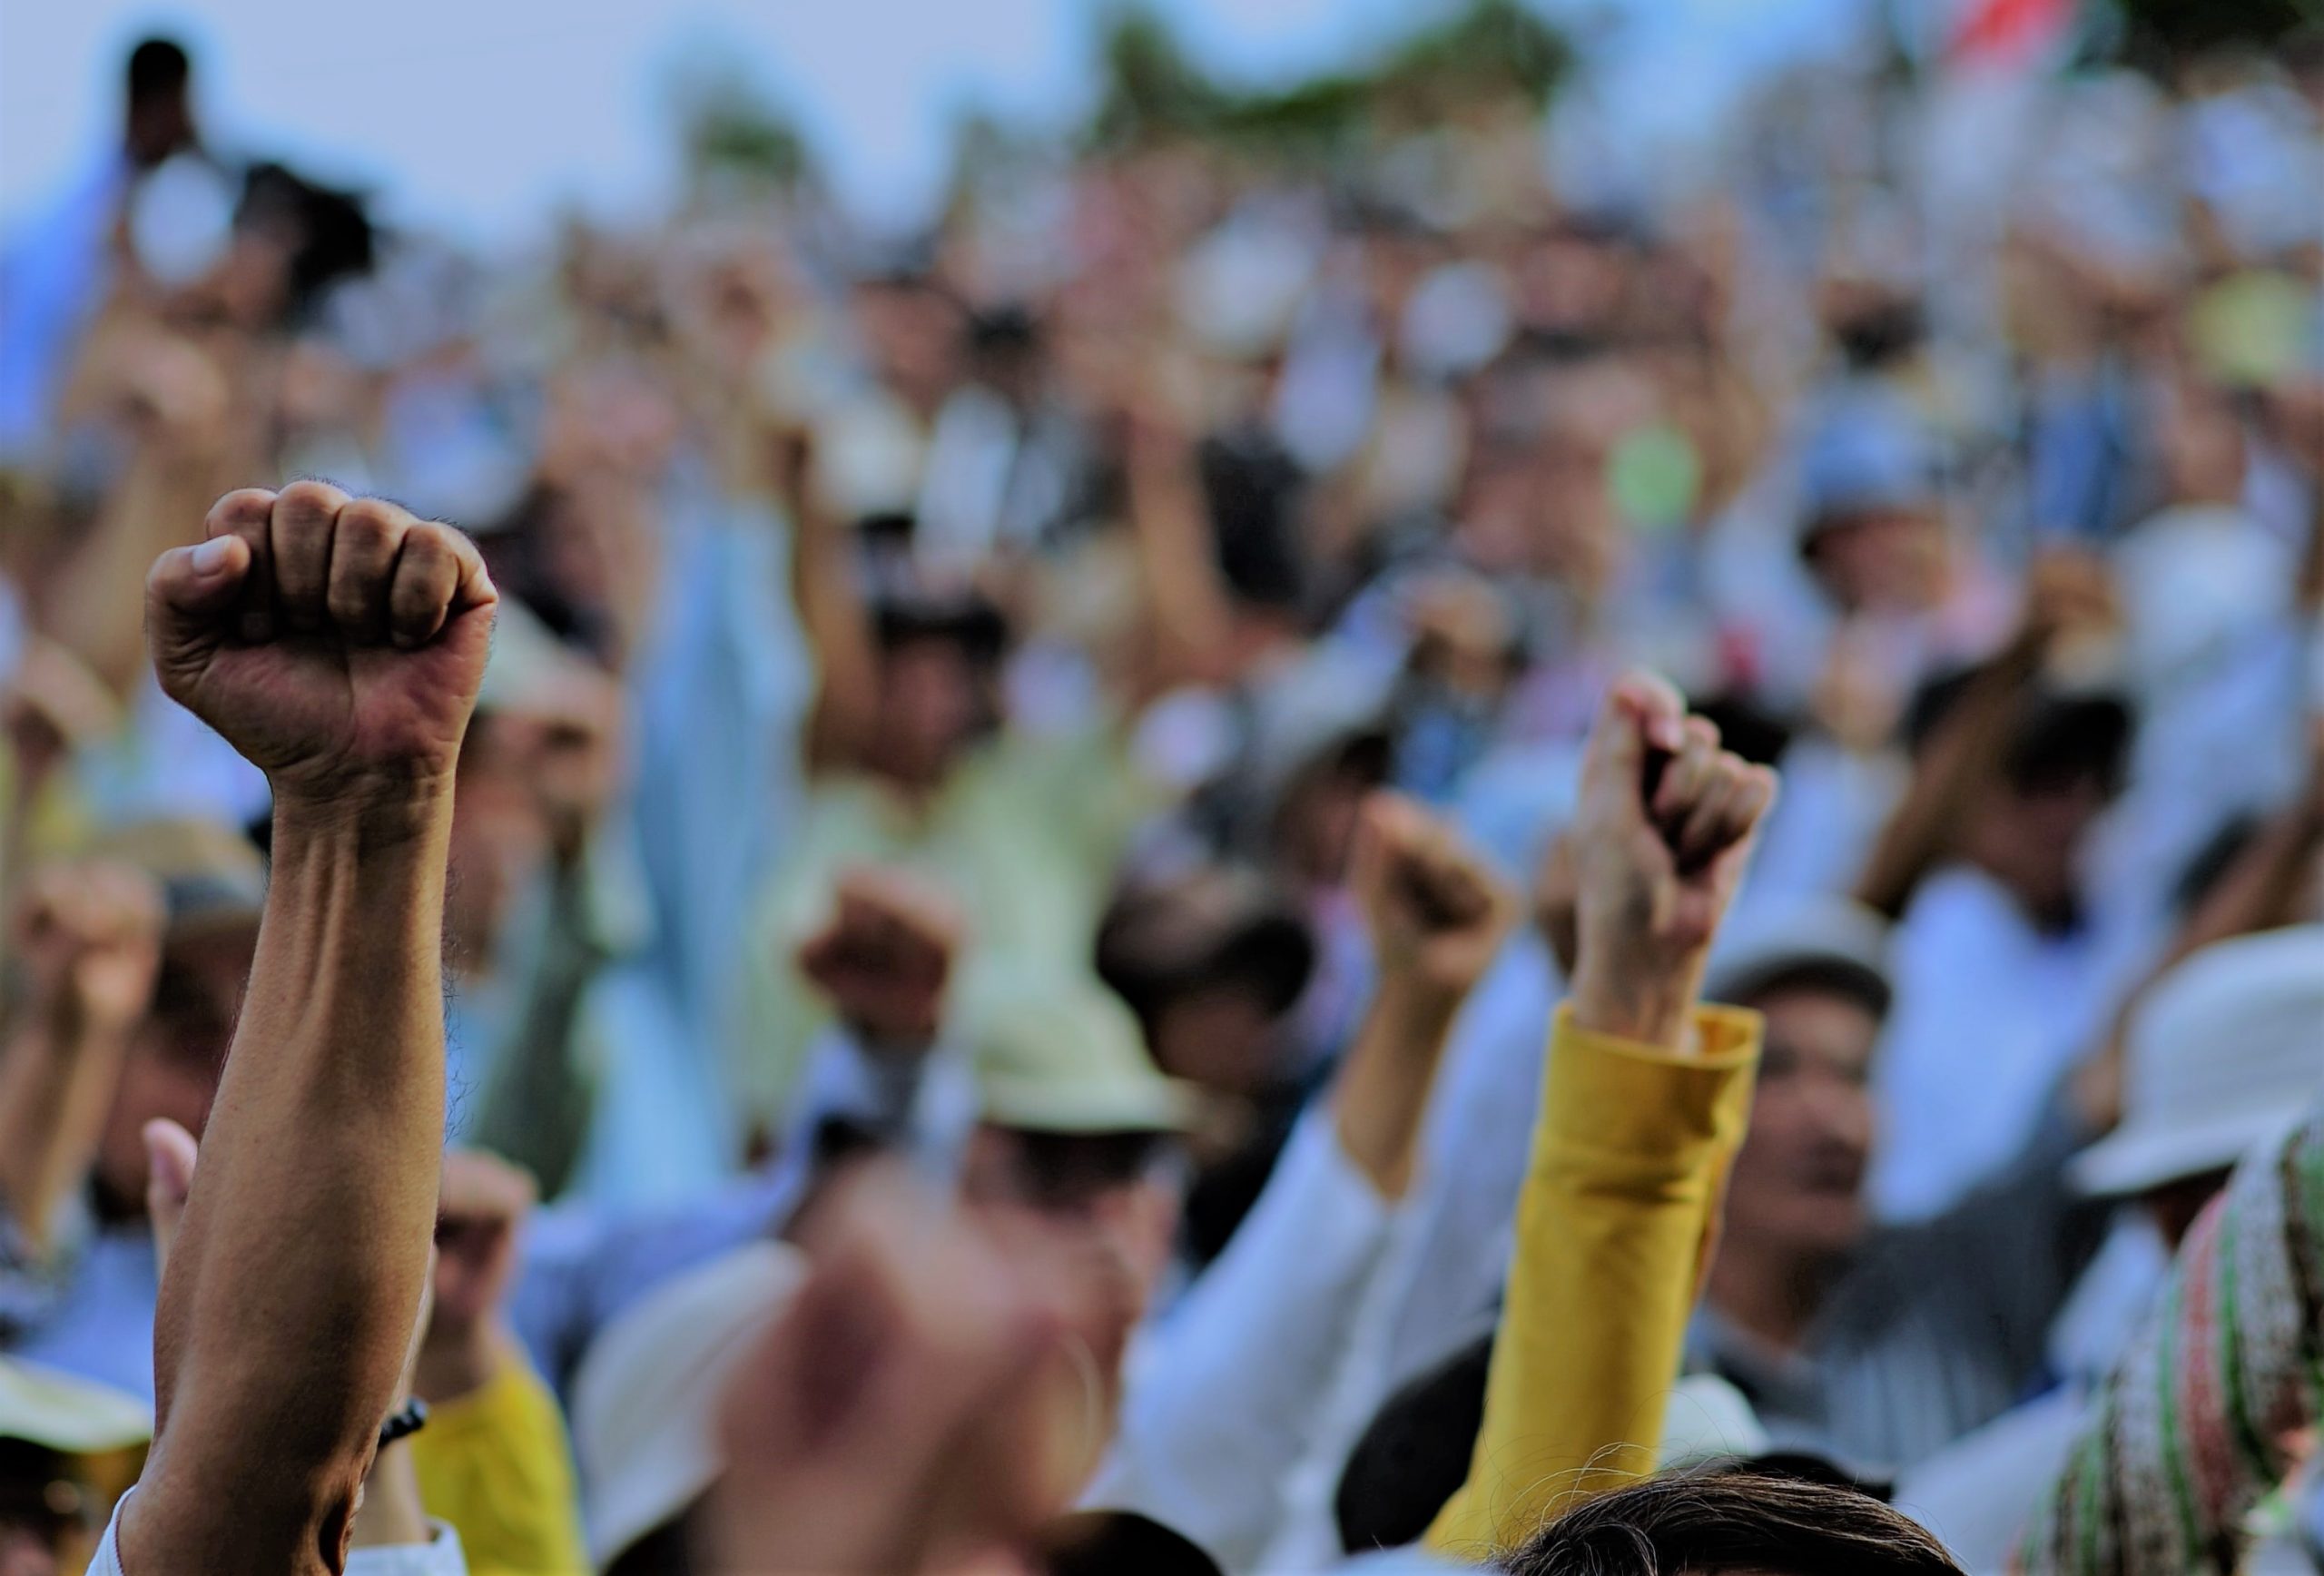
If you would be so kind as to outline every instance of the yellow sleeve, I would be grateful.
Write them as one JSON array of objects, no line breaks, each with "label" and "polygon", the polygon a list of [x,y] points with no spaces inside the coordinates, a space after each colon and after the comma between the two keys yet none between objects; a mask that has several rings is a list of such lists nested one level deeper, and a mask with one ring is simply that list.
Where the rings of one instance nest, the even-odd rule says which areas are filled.
[{"label": "yellow sleeve", "polygon": [[566,1433],[556,1400],[523,1357],[512,1353],[489,1382],[473,1393],[431,1410],[427,1426],[412,1437],[411,1447],[423,1504],[429,1514],[450,1523],[461,1538],[472,1576],[585,1576],[592,1569],[585,1551]]},{"label": "yellow sleeve", "polygon": [[1482,1558],[1522,1544],[1551,1513],[1653,1470],[1666,1396],[1675,1378],[1726,1172],[1747,1127],[1760,1029],[1757,1014],[1723,1007],[1697,1010],[1698,1049],[1685,1057],[1578,1029],[1561,1009],[1552,1032],[1541,1110],[1517,1214],[1515,1251],[1491,1360],[1484,1413],[1467,1480],[1430,1527],[1428,1544],[1455,1557]]}]

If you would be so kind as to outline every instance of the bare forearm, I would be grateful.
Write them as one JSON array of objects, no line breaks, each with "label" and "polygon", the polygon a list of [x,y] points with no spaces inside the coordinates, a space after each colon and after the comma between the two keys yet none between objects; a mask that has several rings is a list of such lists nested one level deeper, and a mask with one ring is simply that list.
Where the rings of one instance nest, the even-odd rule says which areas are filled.
[{"label": "bare forearm", "polygon": [[100,1029],[69,1009],[60,1009],[18,1029],[0,1050],[0,1195],[19,1232],[36,1249],[44,1249],[57,1206],[86,1173],[96,1149],[126,1045],[126,1035]]},{"label": "bare forearm", "polygon": [[[435,790],[390,810],[278,807],[271,884],[245,1007],[205,1139],[203,1162],[165,1278],[156,1323],[157,1445],[149,1483],[200,1489],[169,1495],[175,1539],[305,1522],[319,1530],[350,1507],[381,1420],[395,1402],[422,1292],[434,1220],[444,1110],[440,932],[449,793]],[[252,1503],[287,1512],[276,1518],[245,1514]]]},{"label": "bare forearm", "polygon": [[1334,1110],[1341,1146],[1384,1198],[1400,1198],[1411,1183],[1420,1130],[1432,1085],[1462,998],[1391,980],[1384,983],[1355,1037],[1335,1091]]}]

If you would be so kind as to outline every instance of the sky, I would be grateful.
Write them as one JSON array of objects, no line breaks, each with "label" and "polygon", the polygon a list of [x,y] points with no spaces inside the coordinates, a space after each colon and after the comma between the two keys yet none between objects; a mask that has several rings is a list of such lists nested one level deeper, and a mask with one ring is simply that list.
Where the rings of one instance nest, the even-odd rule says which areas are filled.
[{"label": "sky", "polygon": [[[387,218],[442,227],[472,241],[507,241],[537,231],[566,202],[613,215],[645,211],[669,191],[676,145],[670,83],[691,66],[738,70],[798,118],[849,201],[873,218],[903,219],[926,202],[943,174],[951,125],[972,104],[1037,123],[1062,122],[1086,103],[1104,0],[401,0],[362,5],[306,0],[222,0],[173,5],[147,0],[0,0],[0,218],[22,223],[87,169],[116,134],[119,64],[128,44],[148,31],[171,31],[194,48],[205,129],[231,150],[291,154],[320,176],[371,187]],[[1799,45],[1846,0],[1538,0],[1546,9],[1621,19],[1631,59],[1652,61],[1661,105],[1690,105],[1730,84],[1739,63]],[[1451,0],[1152,0],[1193,53],[1216,70],[1248,80],[1281,79],[1328,65],[1405,28]]]}]

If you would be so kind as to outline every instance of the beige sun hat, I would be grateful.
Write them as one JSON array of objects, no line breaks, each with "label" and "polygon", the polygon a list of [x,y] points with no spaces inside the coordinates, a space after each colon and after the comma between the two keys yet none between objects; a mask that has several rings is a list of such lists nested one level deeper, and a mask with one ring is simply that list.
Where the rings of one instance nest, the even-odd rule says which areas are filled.
[{"label": "beige sun hat", "polygon": [[153,1431],[152,1409],[134,1396],[44,1364],[0,1355],[0,1439],[20,1440],[68,1456],[99,1455],[149,1443]]},{"label": "beige sun hat", "polygon": [[2242,1157],[2298,1121],[2324,1086],[2324,925],[2307,925],[2229,940],[2198,951],[2167,972],[2136,1010],[2127,1029],[2123,1118],[2112,1133],[2075,1157],[2069,1175],[2077,1190],[2093,1197],[2124,1197],[2234,1166]]},{"label": "beige sun hat", "polygon": [[1179,1131],[1189,1123],[1192,1108],[1187,1089],[1156,1069],[1136,1020],[1120,999],[1094,979],[1070,971],[984,970],[971,981],[963,1012],[982,1118],[995,1126],[1025,1132],[1082,1134]]}]

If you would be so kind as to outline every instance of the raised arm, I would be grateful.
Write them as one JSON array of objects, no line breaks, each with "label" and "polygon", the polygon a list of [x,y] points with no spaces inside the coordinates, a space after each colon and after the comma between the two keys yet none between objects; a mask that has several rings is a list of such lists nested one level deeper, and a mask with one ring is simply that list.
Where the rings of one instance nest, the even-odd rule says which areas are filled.
[{"label": "raised arm", "polygon": [[1611,692],[1590,744],[1574,837],[1578,882],[1578,953],[1571,996],[1554,1027],[1529,1172],[1518,1204],[1515,1249],[1469,1478],[1429,1530],[1433,1546],[1470,1558],[1520,1545],[1553,1511],[1652,1470],[1665,1394],[1675,1378],[1725,1176],[1747,1124],[1758,1028],[1754,1015],[1698,1005],[1703,965],[1775,788],[1773,774],[1719,750],[1717,732],[1659,680],[1634,675]]},{"label": "raised arm", "polygon": [[123,1509],[119,1551],[127,1573],[339,1571],[381,1422],[397,1398],[428,1272],[444,1123],[441,924],[453,770],[487,650],[496,594],[472,546],[456,531],[315,482],[284,488],[230,493],[211,510],[203,544],[163,555],[147,581],[148,641],[162,685],[268,773],[274,795],[273,867],[251,979],[156,1313],[157,1437],[140,1490]]},{"label": "raised arm", "polygon": [[54,866],[36,872],[16,911],[9,941],[16,969],[0,1052],[0,1206],[25,1246],[36,1256],[45,1254],[60,1205],[83,1182],[94,1159],[130,1040],[149,1005],[158,963],[162,905],[150,880],[134,868],[92,862]]}]

